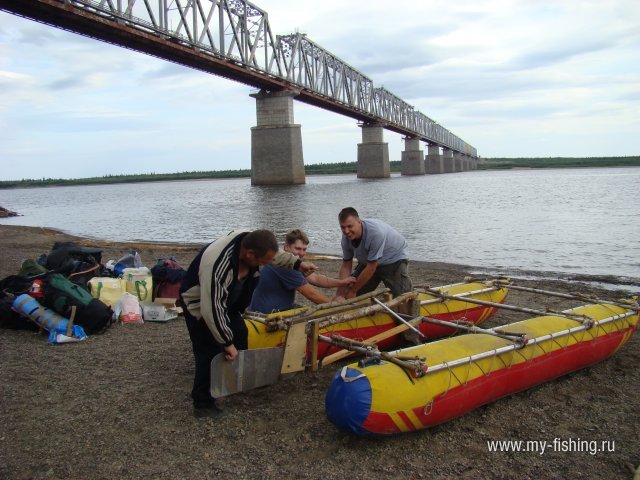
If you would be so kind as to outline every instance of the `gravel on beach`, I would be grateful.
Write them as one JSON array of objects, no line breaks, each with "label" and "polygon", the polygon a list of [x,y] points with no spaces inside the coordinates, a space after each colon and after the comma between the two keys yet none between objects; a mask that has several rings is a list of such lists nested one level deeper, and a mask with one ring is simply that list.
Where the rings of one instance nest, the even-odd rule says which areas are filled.
[{"label": "gravel on beach", "polygon": [[[333,375],[344,362],[314,373],[299,373],[275,385],[222,399],[226,415],[217,419],[192,417],[190,393],[194,362],[184,321],[180,319],[168,322],[115,326],[80,343],[50,345],[44,334],[25,331],[0,330],[0,479],[178,479],[235,478],[384,479],[457,478],[540,479],[585,478],[632,479],[640,463],[640,415],[637,402],[640,395],[640,341],[637,334],[611,358],[591,367],[507,397],[431,429],[389,437],[358,437],[336,430],[324,414],[324,396]],[[78,238],[49,229],[0,225],[0,279],[17,272],[23,259],[35,259],[48,252],[55,241],[71,241],[103,248],[103,261],[120,258],[124,253],[135,249],[150,268],[158,258],[175,257],[186,268],[202,245],[147,243],[118,243]],[[409,268],[414,282],[436,286],[459,282],[479,269],[460,265],[412,261]],[[542,279],[529,276],[518,283],[550,290],[584,293],[613,300],[629,293],[547,274]],[[536,308],[567,309],[581,302],[512,291],[507,303]],[[337,276],[340,259],[320,257],[313,259],[325,275]],[[501,311],[485,325],[494,326],[530,317],[514,312]],[[521,441],[522,451],[489,451],[489,441]],[[532,446],[547,441],[544,453]],[[554,450],[554,439],[568,448]],[[594,453],[592,446],[605,449]]]}]

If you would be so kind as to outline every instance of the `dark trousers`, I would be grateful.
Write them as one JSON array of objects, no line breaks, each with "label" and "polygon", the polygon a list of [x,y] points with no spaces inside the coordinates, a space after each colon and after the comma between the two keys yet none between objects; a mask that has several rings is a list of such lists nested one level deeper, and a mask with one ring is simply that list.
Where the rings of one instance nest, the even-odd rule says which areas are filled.
[{"label": "dark trousers", "polygon": [[[212,405],[215,400],[210,394],[211,374],[211,362],[216,355],[224,352],[224,346],[216,342],[204,319],[198,320],[191,315],[188,310],[184,309],[185,320],[191,341],[195,363],[194,381],[191,395],[193,400],[194,407],[198,408]],[[242,316],[239,312],[228,312],[231,320],[231,326],[234,336],[234,345],[239,350],[246,350],[248,346],[248,331]]]},{"label": "dark trousers", "polygon": [[[370,292],[376,289],[381,282],[390,289],[393,298],[403,293],[409,292],[413,289],[411,279],[408,273],[408,260],[400,260],[394,263],[386,265],[378,265],[374,274],[371,278],[356,294],[359,295]],[[354,270],[353,275],[357,277],[366,265],[361,263]]]}]

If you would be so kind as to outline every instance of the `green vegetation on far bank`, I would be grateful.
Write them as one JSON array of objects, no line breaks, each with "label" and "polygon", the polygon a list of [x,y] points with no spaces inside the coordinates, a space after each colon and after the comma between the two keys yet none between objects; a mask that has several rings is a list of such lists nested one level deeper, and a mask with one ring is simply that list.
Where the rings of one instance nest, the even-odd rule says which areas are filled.
[{"label": "green vegetation on far bank", "polygon": [[[100,177],[96,177],[73,179],[55,179],[49,178],[0,181],[0,189],[15,188],[104,184],[205,179],[236,178],[251,177],[251,169],[239,169],[237,170],[203,171],[168,173],[152,173],[129,175],[107,175]],[[481,158],[477,166],[478,170],[525,168],[562,168],[640,166],[640,156],[628,156],[626,157],[589,157],[585,158],[563,157],[533,158]],[[357,173],[357,162],[340,162],[338,163],[324,163],[309,165],[305,165],[305,174],[310,175]],[[396,173],[401,171],[401,161],[390,161],[390,171]]]},{"label": "green vegetation on far bank", "polygon": [[593,167],[610,167],[633,166],[640,166],[640,156],[628,156],[624,157],[590,157],[584,158],[562,157],[522,158],[481,158],[476,169],[481,170],[503,169],[524,168],[570,168]]},{"label": "green vegetation on far bank", "polygon": [[230,178],[249,177],[252,172],[248,169],[244,170],[202,171],[167,173],[154,173],[123,175],[107,175],[100,177],[95,177],[72,179],[54,179],[50,178],[34,179],[25,179],[17,181],[0,181],[0,188],[42,187],[43,186],[65,186],[82,185],[105,184],[128,183],[181,180],[191,180],[213,178]]}]

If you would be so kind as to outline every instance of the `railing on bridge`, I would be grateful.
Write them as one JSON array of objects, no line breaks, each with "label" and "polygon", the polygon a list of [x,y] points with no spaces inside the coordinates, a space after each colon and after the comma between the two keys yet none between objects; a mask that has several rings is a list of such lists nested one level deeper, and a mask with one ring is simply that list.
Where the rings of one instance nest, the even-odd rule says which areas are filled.
[{"label": "railing on bridge", "polygon": [[0,8],[27,16],[28,4],[46,4],[66,9],[74,8],[103,20],[113,21],[151,35],[168,40],[223,61],[230,62],[250,71],[251,75],[240,80],[255,86],[261,82],[252,83],[250,76],[285,80],[293,89],[311,92],[321,99],[314,104],[322,106],[322,99],[327,99],[326,109],[333,103],[365,122],[376,123],[408,136],[415,137],[476,157],[476,150],[430,118],[384,88],[375,88],[371,79],[300,33],[274,37],[269,24],[267,12],[245,0],[0,0]]},{"label": "railing on bridge", "polygon": [[373,81],[354,68],[310,40],[303,34],[297,33],[284,36],[278,36],[275,54],[285,67],[284,78],[298,86],[312,90],[317,93],[367,113],[373,113],[374,106],[372,102],[374,93]]}]

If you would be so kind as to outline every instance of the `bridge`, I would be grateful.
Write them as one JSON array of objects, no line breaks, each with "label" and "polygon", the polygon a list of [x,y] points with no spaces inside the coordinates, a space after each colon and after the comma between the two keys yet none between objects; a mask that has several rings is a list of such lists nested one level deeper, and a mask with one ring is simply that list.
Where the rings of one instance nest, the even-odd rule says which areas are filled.
[{"label": "bridge", "polygon": [[[251,129],[252,184],[293,184],[305,182],[301,131],[301,126],[294,123],[293,99],[356,119],[362,130],[362,143],[358,143],[357,176],[363,178],[383,178],[389,176],[389,152],[383,136],[384,129],[404,135],[405,147],[401,159],[401,172],[404,176],[455,172],[475,168],[477,157],[476,149],[386,89],[375,87],[371,79],[300,33],[273,36],[266,11],[245,0],[0,0],[0,9],[33,20],[246,84],[260,91],[251,95],[256,101],[257,125]],[[420,147],[420,142],[426,142],[428,150],[426,157]]]}]

